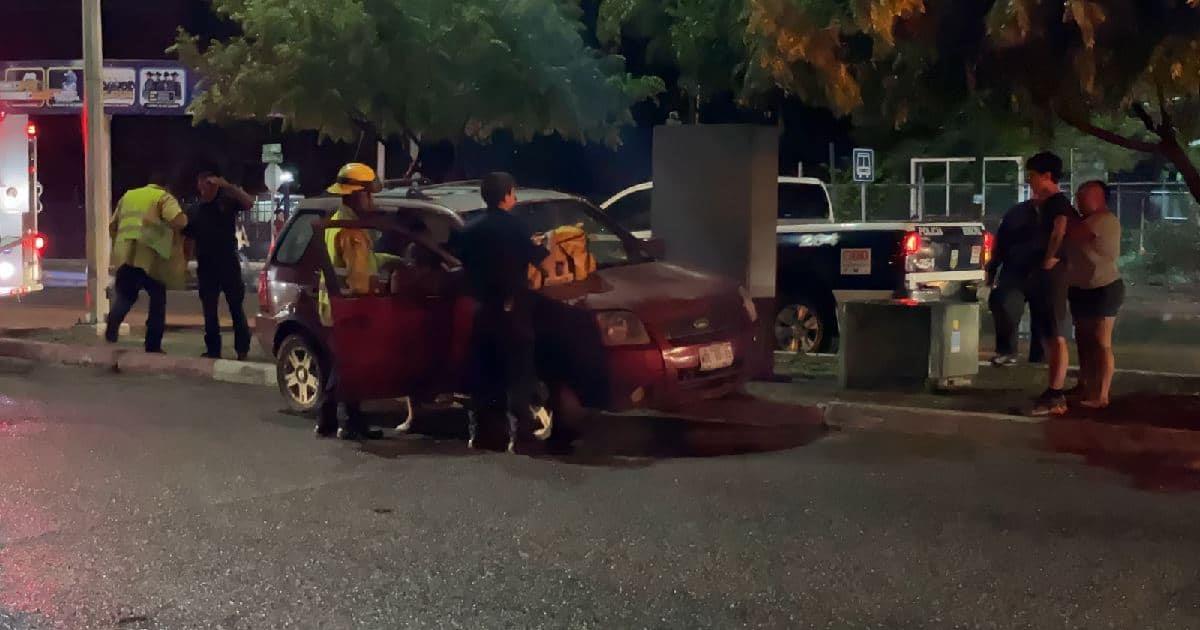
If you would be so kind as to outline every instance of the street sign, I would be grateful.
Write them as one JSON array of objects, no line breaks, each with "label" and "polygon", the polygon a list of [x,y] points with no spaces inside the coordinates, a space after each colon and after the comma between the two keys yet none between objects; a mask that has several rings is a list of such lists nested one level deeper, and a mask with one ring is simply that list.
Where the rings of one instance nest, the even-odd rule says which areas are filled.
[{"label": "street sign", "polygon": [[262,162],[266,164],[280,164],[283,160],[283,155],[282,144],[275,143],[277,144],[264,144],[262,148]]},{"label": "street sign", "polygon": [[875,181],[874,158],[874,153],[873,149],[861,148],[855,148],[853,151],[853,181],[856,183],[871,183]]},{"label": "street sign", "polygon": [[268,188],[273,194],[278,192],[284,181],[284,171],[278,163],[270,163],[266,168],[264,174],[264,182]]}]

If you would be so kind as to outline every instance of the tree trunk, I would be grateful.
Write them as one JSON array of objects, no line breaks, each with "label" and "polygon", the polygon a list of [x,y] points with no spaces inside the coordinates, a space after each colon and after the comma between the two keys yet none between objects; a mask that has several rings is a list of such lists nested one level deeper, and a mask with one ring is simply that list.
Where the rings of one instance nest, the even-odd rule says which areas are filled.
[{"label": "tree trunk", "polygon": [[1197,204],[1200,204],[1200,171],[1193,162],[1187,152],[1179,143],[1175,137],[1164,138],[1160,145],[1163,154],[1179,171],[1196,203],[1192,204],[1191,219],[1195,222],[1200,221],[1197,212]]}]

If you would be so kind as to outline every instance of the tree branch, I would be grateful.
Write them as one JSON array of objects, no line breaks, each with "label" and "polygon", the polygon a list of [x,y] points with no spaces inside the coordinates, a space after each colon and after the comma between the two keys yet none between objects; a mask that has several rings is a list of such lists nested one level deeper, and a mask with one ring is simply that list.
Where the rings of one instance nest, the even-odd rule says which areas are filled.
[{"label": "tree branch", "polygon": [[1147,130],[1153,133],[1158,133],[1157,126],[1152,117],[1146,109],[1143,103],[1139,102],[1135,102],[1131,107],[1131,111],[1136,117],[1140,119]]},{"label": "tree branch", "polygon": [[1098,127],[1086,119],[1078,119],[1071,116],[1067,116],[1060,113],[1059,118],[1069,125],[1084,133],[1093,136],[1106,142],[1132,150],[1149,153],[1161,153],[1161,146],[1157,143],[1140,139],[1127,137],[1112,131]]}]

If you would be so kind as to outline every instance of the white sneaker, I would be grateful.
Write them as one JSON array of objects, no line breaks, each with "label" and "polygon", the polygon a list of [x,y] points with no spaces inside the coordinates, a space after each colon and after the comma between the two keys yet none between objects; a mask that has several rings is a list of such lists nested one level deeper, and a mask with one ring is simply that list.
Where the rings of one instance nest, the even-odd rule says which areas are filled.
[{"label": "white sneaker", "polygon": [[406,397],[401,399],[404,403],[406,408],[406,419],[400,424],[396,426],[395,431],[402,433],[408,433],[412,428],[413,421],[415,416],[412,403],[410,398]]},{"label": "white sneaker", "polygon": [[996,355],[991,361],[992,364],[997,367],[1007,367],[1017,365],[1019,361],[1017,357],[1013,355]]},{"label": "white sneaker", "polygon": [[541,406],[537,407],[530,407],[534,417],[542,427],[533,432],[533,436],[540,441],[546,441],[551,437],[553,426],[553,413],[546,407]]}]

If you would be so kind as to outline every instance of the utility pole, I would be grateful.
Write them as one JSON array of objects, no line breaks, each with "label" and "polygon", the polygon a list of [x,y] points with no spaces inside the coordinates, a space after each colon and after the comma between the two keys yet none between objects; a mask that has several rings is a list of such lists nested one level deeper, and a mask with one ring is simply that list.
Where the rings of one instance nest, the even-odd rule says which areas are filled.
[{"label": "utility pole", "polygon": [[86,199],[87,310],[81,323],[99,325],[103,323],[109,309],[107,290],[109,273],[110,241],[108,229],[111,199],[110,128],[104,109],[103,94],[103,52],[101,18],[101,0],[82,0],[84,76],[84,109],[83,113]]}]

